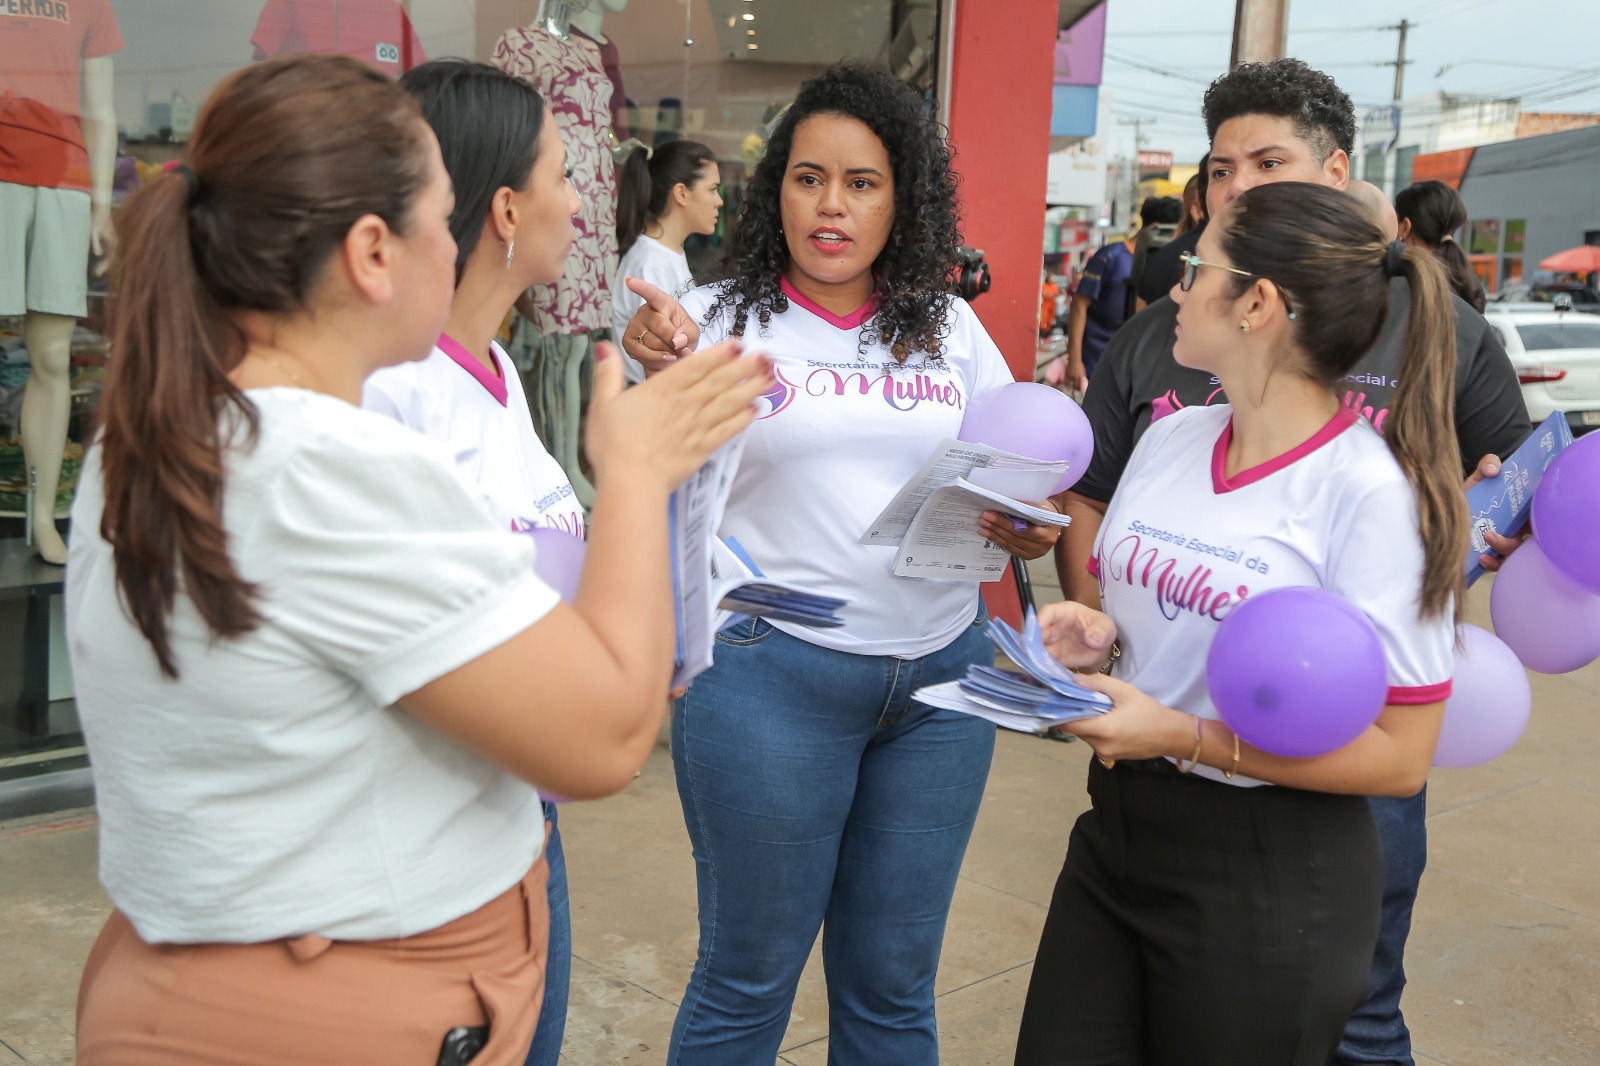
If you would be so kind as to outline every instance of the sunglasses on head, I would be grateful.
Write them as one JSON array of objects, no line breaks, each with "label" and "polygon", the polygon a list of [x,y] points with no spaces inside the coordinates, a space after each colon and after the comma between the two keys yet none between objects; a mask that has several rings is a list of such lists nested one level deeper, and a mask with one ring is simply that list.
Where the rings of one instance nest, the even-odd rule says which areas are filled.
[{"label": "sunglasses on head", "polygon": [[[1242,277],[1253,278],[1259,276],[1247,271],[1227,265],[1208,262],[1191,253],[1178,256],[1183,265],[1179,283],[1180,290],[1186,292],[1190,291],[1195,281],[1200,267],[1214,267]],[[1269,278],[1263,278],[1278,288],[1290,320],[1295,320],[1295,314],[1289,302],[1287,293],[1281,285]]]}]

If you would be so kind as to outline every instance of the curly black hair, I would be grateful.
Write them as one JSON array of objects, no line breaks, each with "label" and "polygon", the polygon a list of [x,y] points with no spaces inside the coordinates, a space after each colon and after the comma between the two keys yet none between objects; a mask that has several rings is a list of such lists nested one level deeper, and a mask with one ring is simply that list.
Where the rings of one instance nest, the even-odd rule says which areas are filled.
[{"label": "curly black hair", "polygon": [[1205,93],[1202,110],[1209,138],[1213,141],[1221,124],[1233,118],[1258,114],[1292,119],[1297,134],[1307,143],[1320,166],[1336,148],[1353,155],[1357,125],[1351,98],[1327,75],[1292,57],[1272,61],[1243,64],[1212,82]]},{"label": "curly black hair", "polygon": [[928,115],[919,93],[887,71],[856,62],[843,62],[807,80],[774,131],[749,184],[716,281],[724,282],[706,318],[707,324],[726,311],[732,314],[734,335],[743,335],[752,312],[765,328],[773,315],[789,308],[779,283],[791,261],[782,227],[781,192],[795,130],[805,119],[822,113],[847,116],[866,124],[885,146],[892,167],[894,183],[894,218],[885,247],[873,265],[878,309],[862,327],[860,353],[875,339],[903,361],[916,352],[940,359],[950,329],[949,312],[954,295],[951,281],[961,244],[957,197],[958,186],[944,129]]}]

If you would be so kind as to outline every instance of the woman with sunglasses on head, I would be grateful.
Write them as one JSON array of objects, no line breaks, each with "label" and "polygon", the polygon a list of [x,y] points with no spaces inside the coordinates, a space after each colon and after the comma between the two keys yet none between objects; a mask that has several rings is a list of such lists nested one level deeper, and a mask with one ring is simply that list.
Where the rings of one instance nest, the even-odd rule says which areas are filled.
[{"label": "woman with sunglasses on head", "polygon": [[[1425,782],[1447,697],[1468,524],[1452,427],[1455,359],[1450,292],[1433,257],[1390,241],[1350,196],[1318,185],[1277,183],[1248,190],[1210,221],[1171,295],[1179,305],[1176,359],[1217,377],[1234,404],[1186,408],[1155,423],[1139,443],[1098,534],[1093,562],[1106,613],[1072,602],[1046,607],[1040,617],[1051,653],[1115,701],[1109,714],[1066,726],[1095,750],[1088,781],[1092,807],[1077,821],[1054,894],[1027,997],[1016,1059],[1019,1066],[1235,1066],[1324,1066],[1366,990],[1382,899],[1382,856],[1366,796],[1415,794]],[[1391,688],[1378,720],[1349,745],[1318,758],[1283,758],[1245,744],[1219,719],[1206,685],[1206,655],[1219,625],[1239,602],[1288,585],[1323,587],[1367,614],[1381,636]],[[1341,403],[1335,387],[1382,327],[1390,278],[1404,275],[1413,295],[1400,384],[1382,436]],[[1201,549],[1208,544],[1238,548],[1237,562]]]},{"label": "woman with sunglasses on head", "polygon": [[[580,205],[568,176],[562,137],[536,88],[487,64],[451,59],[428,62],[404,74],[399,84],[417,101],[437,140],[455,195],[449,226],[456,244],[455,291],[446,325],[427,358],[379,370],[365,381],[362,405],[440,441],[502,529],[521,532],[544,526],[583,538],[586,518],[568,477],[538,439],[516,367],[494,339],[517,298],[531,285],[550,284],[562,275],[576,233],[572,220]],[[542,809],[550,830],[545,844],[550,930],[540,1022],[528,1060],[530,1066],[554,1066],[564,1033],[571,960],[571,935],[565,857],[555,803],[545,799]]]},{"label": "woman with sunglasses on head", "polygon": [[[894,547],[861,545],[860,536],[945,437],[957,435],[968,400],[1014,379],[969,305],[950,291],[961,240],[949,147],[918,93],[885,71],[844,63],[809,79],[773,132],[730,238],[726,280],[697,289],[679,306],[656,291],[626,329],[626,343],[647,367],[669,365],[661,348],[738,335],[770,342],[779,379],[747,440],[720,531],[737,539],[764,573],[845,600],[843,627],[821,631],[755,617],[718,636],[714,665],[695,680],[673,714],[673,760],[698,872],[700,946],[667,1053],[672,1066],[746,1066],[776,1059],[802,972],[820,928],[829,1004],[829,1055],[846,1063],[933,1063],[939,1059],[933,987],[953,892],[987,779],[996,733],[988,722],[917,703],[915,689],[964,676],[970,665],[994,659],[976,583],[894,577]],[[1058,536],[1055,527],[1016,529],[992,511],[981,519],[987,536],[1027,559],[1043,555]]]},{"label": "woman with sunglasses on head", "polygon": [[547,917],[539,786],[572,797],[600,797],[627,785],[655,742],[674,651],[665,506],[674,487],[753,418],[752,400],[771,384],[758,359],[711,350],[623,395],[619,359],[601,363],[588,440],[601,485],[583,583],[571,607],[533,572],[533,545],[492,517],[437,443],[359,407],[364,379],[380,368],[427,355],[450,316],[456,263],[451,182],[418,104],[386,76],[349,57],[305,55],[253,64],[223,81],[204,105],[180,167],[134,194],[118,216],[124,262],[112,325],[115,352],[75,507],[66,603],[77,703],[96,776],[103,882],[115,906],[87,961],[79,994],[77,1060],[87,1066],[467,1061],[489,1066],[521,1064],[540,1009]]}]

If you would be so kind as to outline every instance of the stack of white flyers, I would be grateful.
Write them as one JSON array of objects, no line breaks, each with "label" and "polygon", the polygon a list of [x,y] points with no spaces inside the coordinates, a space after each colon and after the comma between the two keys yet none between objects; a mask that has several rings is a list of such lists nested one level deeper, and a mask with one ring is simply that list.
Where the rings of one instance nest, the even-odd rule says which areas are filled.
[{"label": "stack of white flyers", "polygon": [[916,690],[915,699],[937,708],[958,711],[988,720],[1002,727],[1020,732],[1041,733],[1053,726],[1105,713],[1111,706],[1110,697],[1079,685],[1072,671],[1060,664],[1046,651],[1035,613],[1029,609],[1021,635],[1001,619],[990,620],[987,633],[998,649],[1027,673],[1022,673],[981,665],[971,667],[966,678]]},{"label": "stack of white flyers", "polygon": [[893,571],[897,576],[992,582],[1001,577],[1009,557],[1005,549],[983,537],[978,520],[984,511],[999,511],[1012,517],[1015,522],[1066,526],[1070,520],[1055,511],[1032,506],[1023,500],[1044,500],[1065,475],[1068,463],[1036,460],[980,444],[972,444],[946,438],[860,538],[860,544],[898,546]]},{"label": "stack of white flyers", "polygon": [[742,437],[721,448],[670,497],[669,526],[676,607],[677,639],[673,685],[681,688],[711,665],[715,633],[749,615],[815,627],[832,627],[844,624],[836,613],[847,601],[817,595],[765,577],[737,544],[724,543],[717,534],[742,450]]}]

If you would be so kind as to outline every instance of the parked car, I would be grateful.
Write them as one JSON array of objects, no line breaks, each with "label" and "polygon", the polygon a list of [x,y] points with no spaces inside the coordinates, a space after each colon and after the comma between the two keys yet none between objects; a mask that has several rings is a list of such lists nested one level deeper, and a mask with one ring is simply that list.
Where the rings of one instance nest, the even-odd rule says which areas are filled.
[{"label": "parked car", "polygon": [[1522,304],[1531,303],[1553,305],[1559,295],[1564,295],[1570,298],[1573,310],[1593,314],[1600,314],[1600,293],[1582,284],[1574,282],[1543,282],[1505,286],[1487,299],[1490,307],[1503,304]]},{"label": "parked car", "polygon": [[1507,309],[1493,303],[1486,308],[1485,318],[1504,346],[1517,373],[1531,419],[1537,424],[1554,411],[1563,411],[1575,435],[1600,427],[1600,318],[1566,311]]}]

